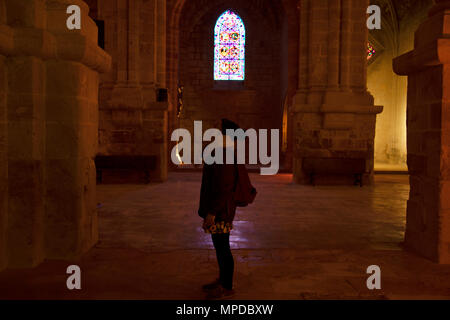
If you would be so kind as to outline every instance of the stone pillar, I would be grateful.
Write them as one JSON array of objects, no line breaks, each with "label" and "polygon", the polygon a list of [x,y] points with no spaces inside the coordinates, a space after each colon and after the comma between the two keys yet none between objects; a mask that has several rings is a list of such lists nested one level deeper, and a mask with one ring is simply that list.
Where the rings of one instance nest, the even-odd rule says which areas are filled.
[{"label": "stone pillar", "polygon": [[[167,180],[168,164],[168,101],[157,101],[156,93],[156,89],[161,88],[167,88],[166,79],[166,0],[153,0],[143,6],[147,8],[147,12],[151,12],[153,16],[152,22],[147,22],[145,16],[142,17],[145,28],[141,34],[141,39],[145,40],[147,44],[147,49],[151,50],[152,54],[148,55],[153,59],[148,61],[147,65],[151,71],[150,73],[145,69],[141,69],[141,77],[144,77],[144,73],[148,74],[148,81],[142,82],[145,103],[143,112],[144,132],[144,143],[149,150],[153,150],[153,153],[158,155],[157,170],[153,173],[152,178],[157,181],[163,181]],[[141,50],[141,57],[147,56],[145,51]],[[153,30],[153,34],[148,34],[147,30]]]},{"label": "stone pillar", "polygon": [[156,66],[157,70],[156,75],[156,82],[159,86],[166,87],[166,33],[167,35],[166,28],[167,23],[166,20],[166,0],[157,0],[156,3],[155,17],[156,25],[155,31],[156,37]]},{"label": "stone pillar", "polygon": [[[1,196],[7,191],[7,210],[0,210],[0,267],[33,267],[46,258],[67,258],[77,256],[89,249],[97,239],[95,184],[95,169],[93,158],[96,152],[97,126],[98,72],[108,70],[111,58],[97,46],[97,30],[93,21],[88,18],[88,6],[80,0],[1,0],[0,5],[0,181]],[[67,7],[73,3],[82,7],[82,29],[70,31],[66,28]],[[5,167],[7,171],[8,184],[5,190]],[[5,200],[0,197],[0,205],[5,208]],[[7,146],[7,162],[5,163],[5,146]]]},{"label": "stone pillar", "polygon": [[358,159],[364,166],[363,179],[366,184],[372,182],[376,114],[382,112],[382,107],[374,107],[373,98],[366,90],[366,48],[368,31],[366,25],[366,12],[369,2],[358,0],[300,0],[299,11],[300,22],[299,79],[299,87],[294,100],[294,178],[298,183],[307,184],[310,180],[304,165],[306,161],[313,163],[322,159],[327,159],[329,172],[323,175],[320,183],[336,183],[341,184],[354,183],[353,175],[342,175],[340,165],[348,159]]},{"label": "stone pillar", "polygon": [[[104,72],[109,69],[110,58],[97,45],[97,28],[93,20],[88,17],[89,9],[85,2],[70,0],[47,0],[48,30],[55,36],[57,56],[47,61],[46,68],[46,213],[45,219],[46,235],[45,240],[47,257],[56,258],[69,258],[86,252],[98,239],[96,204],[96,173],[94,159],[97,153],[98,131],[98,71]],[[66,8],[73,3],[82,7],[82,26],[80,31],[68,30],[65,25],[67,17]]]},{"label": "stone pillar", "polygon": [[[113,14],[116,21],[116,32],[113,31],[110,26],[106,32],[116,33],[115,46],[116,45],[114,54],[112,54],[113,58],[117,63],[117,73],[111,99],[108,104],[112,109],[116,109],[112,117],[118,120],[128,118],[124,124],[128,124],[142,126],[142,120],[141,111],[143,103],[142,89],[139,82],[139,64],[140,56],[139,52],[140,42],[139,33],[140,27],[139,12],[141,0],[117,0],[117,10]],[[134,113],[132,117],[126,115],[130,112]],[[108,24],[112,23],[108,21]]]},{"label": "stone pillar", "polygon": [[429,13],[429,18],[416,30],[414,50],[394,59],[394,70],[398,75],[408,75],[407,133],[408,147],[408,162],[411,189],[407,209],[407,221],[405,237],[405,243],[406,247],[436,262],[450,264],[450,110],[450,1],[435,0],[436,4]]},{"label": "stone pillar", "polygon": [[0,271],[7,266],[7,247],[8,201],[8,137],[7,114],[7,93],[8,89],[7,74],[6,59],[5,55],[11,52],[13,47],[13,42],[12,31],[6,24],[6,11],[5,0],[0,0]]},{"label": "stone pillar", "polygon": [[7,0],[5,5],[6,11],[6,21],[14,33],[13,45],[5,60],[8,81],[7,96],[8,148],[8,210],[7,239],[8,265],[14,267],[36,266],[45,258],[44,241],[45,148],[45,63],[44,59],[49,57],[52,49],[51,36],[46,30],[46,5],[45,0],[28,1],[24,0],[13,1]]},{"label": "stone pillar", "polygon": [[140,50],[140,13],[141,1],[128,1],[128,21],[127,19],[128,27],[128,37],[127,51],[128,63],[127,61],[128,69],[128,79],[127,79],[129,83],[136,83],[140,81],[139,77],[140,53],[139,48]]},{"label": "stone pillar", "polygon": [[[137,155],[157,158],[156,167],[150,174],[150,179],[154,181],[165,181],[167,176],[167,101],[157,101],[157,89],[165,87],[165,40],[166,21],[165,14],[165,1],[161,0],[144,1],[140,0],[101,0],[100,18],[105,20],[106,50],[113,57],[115,72],[102,79],[100,94],[100,139],[99,154],[103,156],[128,156]],[[102,175],[107,178],[113,171]],[[126,179],[130,179],[134,175],[129,175]]]}]

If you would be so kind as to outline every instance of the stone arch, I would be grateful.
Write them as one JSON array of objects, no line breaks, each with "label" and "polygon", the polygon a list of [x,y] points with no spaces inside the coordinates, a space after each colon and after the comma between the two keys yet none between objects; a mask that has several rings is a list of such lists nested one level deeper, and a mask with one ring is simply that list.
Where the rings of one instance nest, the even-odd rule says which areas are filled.
[{"label": "stone arch", "polygon": [[[169,110],[174,110],[176,106],[176,89],[178,73],[178,49],[180,30],[180,23],[182,14],[186,4],[188,4],[193,0],[167,0],[167,26],[168,30],[167,37],[167,81],[170,93]],[[281,4],[288,19],[290,43],[289,52],[290,65],[296,65],[298,62],[298,43],[298,28],[299,26],[296,2],[288,0],[282,0]],[[297,68],[290,68],[289,78],[291,86],[290,91],[291,101],[295,91],[297,76]],[[211,1],[206,0],[202,2],[203,6],[198,6],[200,13]],[[264,0],[257,0],[255,7],[261,7],[268,2]],[[277,19],[272,12],[271,18],[273,21]],[[278,5],[276,1],[269,3],[275,3]],[[174,121],[169,121],[169,125]],[[281,20],[277,23],[283,23]],[[201,17],[201,14],[196,15]],[[183,14],[183,18],[186,18]]]},{"label": "stone arch", "polygon": [[[200,0],[185,9],[180,26],[182,31],[180,35],[180,73],[179,78],[185,87],[185,100],[184,107],[187,119],[186,126],[200,116],[204,116],[204,121],[218,114],[233,119],[246,127],[280,128],[281,118],[278,124],[270,121],[280,113],[282,101],[279,85],[281,81],[281,51],[282,39],[278,36],[281,32],[278,19],[272,18],[263,19],[274,15],[272,7],[258,7],[259,1],[209,1],[207,4]],[[246,50],[246,78],[242,87],[237,90],[217,87],[218,83],[214,82],[213,76],[214,28],[218,17],[227,9],[233,10],[245,21],[247,37]],[[209,101],[217,101],[208,106]],[[190,111],[196,113],[191,116]],[[272,114],[268,115],[269,109]]]},{"label": "stone arch", "polygon": [[[201,24],[207,23],[212,31],[218,15],[227,9],[237,10],[247,27],[247,21],[258,21],[268,30],[277,30],[277,34],[282,33],[286,35],[280,42],[283,46],[280,51],[286,66],[280,69],[284,74],[282,84],[283,88],[279,94],[280,98],[276,108],[276,115],[279,119],[277,126],[269,125],[268,127],[281,129],[284,101],[284,96],[288,95],[291,104],[297,86],[298,40],[298,19],[297,8],[294,1],[261,1],[257,0],[251,1],[179,1],[170,4],[169,16],[170,24],[168,38],[168,80],[170,96],[170,107],[172,111],[169,116],[169,131],[177,125],[175,112],[176,106],[176,89],[180,76],[180,51],[177,49],[190,41],[186,38],[191,35],[193,27],[199,24],[200,19],[204,19]],[[277,41],[275,35],[268,41]],[[251,96],[243,99],[253,99]],[[214,58],[211,56],[211,63]],[[250,25],[250,35],[252,30]]]}]

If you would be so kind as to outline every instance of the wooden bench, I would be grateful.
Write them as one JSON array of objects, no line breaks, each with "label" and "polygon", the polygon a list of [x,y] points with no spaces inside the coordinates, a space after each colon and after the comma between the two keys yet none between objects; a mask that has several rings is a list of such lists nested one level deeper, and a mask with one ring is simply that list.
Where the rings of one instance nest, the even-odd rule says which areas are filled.
[{"label": "wooden bench", "polygon": [[96,167],[97,173],[97,183],[102,183],[102,170],[132,170],[144,172],[145,178],[145,182],[148,183],[150,182],[150,172],[156,169],[157,157],[155,156],[97,156],[95,160]]},{"label": "wooden bench", "polygon": [[353,159],[331,158],[304,158],[302,167],[305,173],[309,175],[310,179],[312,185],[315,185],[315,180],[317,175],[353,175],[354,179],[354,184],[357,185],[363,186],[363,175],[366,171],[366,159]]}]

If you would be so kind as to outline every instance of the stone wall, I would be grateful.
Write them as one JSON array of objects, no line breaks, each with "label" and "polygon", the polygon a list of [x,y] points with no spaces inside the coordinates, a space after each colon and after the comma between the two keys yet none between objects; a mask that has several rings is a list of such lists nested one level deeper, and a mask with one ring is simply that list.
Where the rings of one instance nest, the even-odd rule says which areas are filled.
[{"label": "stone wall", "polygon": [[450,115],[448,111],[450,107],[450,91],[448,87],[450,79],[450,1],[436,1],[437,5],[432,9],[428,18],[420,27],[415,35],[415,46],[414,50],[394,59],[394,69],[397,74],[408,75],[408,103],[407,107],[408,117],[407,129],[408,149],[408,164],[411,190],[407,210],[407,221],[405,239],[405,243],[408,248],[428,258],[441,263],[450,263],[450,204],[449,200],[450,172]]},{"label": "stone wall", "polygon": [[[97,45],[97,30],[93,21],[88,18],[88,7],[84,2],[77,0],[0,0],[0,7],[0,102],[0,183],[1,193],[0,204],[2,208],[0,216],[0,267],[26,267],[38,265],[44,258],[66,258],[78,256],[91,247],[97,240],[97,223],[95,189],[95,166],[93,161],[97,148],[98,104],[98,72],[109,69],[110,59]],[[74,3],[82,8],[82,30],[69,31],[66,26],[66,8]]]}]

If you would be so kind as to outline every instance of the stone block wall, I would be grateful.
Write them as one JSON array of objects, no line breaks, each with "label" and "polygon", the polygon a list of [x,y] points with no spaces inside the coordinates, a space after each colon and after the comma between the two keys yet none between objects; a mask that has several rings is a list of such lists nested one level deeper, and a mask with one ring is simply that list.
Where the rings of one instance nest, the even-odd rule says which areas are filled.
[{"label": "stone block wall", "polygon": [[[95,190],[95,166],[93,160],[97,150],[98,104],[98,73],[109,69],[110,57],[97,46],[97,31],[94,22],[88,18],[88,7],[84,2],[77,0],[1,0],[0,5],[0,85],[0,183],[1,194],[0,203],[2,207],[0,217],[0,267],[28,267],[38,265],[44,258],[67,258],[79,256],[97,242],[97,224]],[[79,5],[82,10],[82,29],[71,31],[66,28],[67,7],[73,4]]]}]

